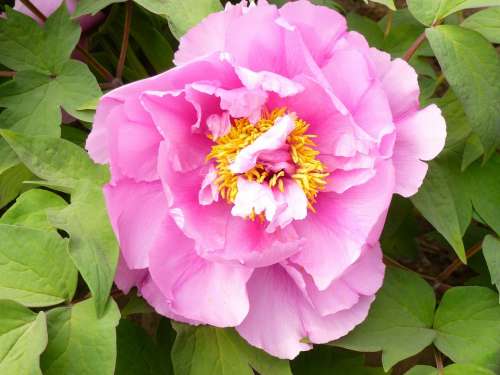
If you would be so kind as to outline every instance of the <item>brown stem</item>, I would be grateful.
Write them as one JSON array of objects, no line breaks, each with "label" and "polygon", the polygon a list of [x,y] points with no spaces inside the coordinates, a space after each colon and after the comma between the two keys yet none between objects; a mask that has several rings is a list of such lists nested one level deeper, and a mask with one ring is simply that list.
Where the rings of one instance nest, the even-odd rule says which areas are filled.
[{"label": "brown stem", "polygon": [[415,271],[408,267],[402,264],[396,260],[386,255],[383,256],[385,264],[389,263],[393,265],[404,270],[417,273],[423,278],[431,281],[435,281],[437,279],[433,276],[427,275],[426,274],[422,274],[416,271]]},{"label": "brown stem", "polygon": [[[88,64],[95,68],[96,71],[105,79],[109,81],[113,81],[114,79],[113,75],[104,67],[92,56],[83,48],[77,45],[76,50],[80,52],[84,57],[84,58]],[[21,0],[22,3],[36,16],[44,22],[48,19],[30,0]]]},{"label": "brown stem", "polygon": [[47,18],[30,0],[21,0],[22,3],[36,16],[41,20],[44,22],[48,19]]},{"label": "brown stem", "polygon": [[384,33],[384,38],[388,38],[387,37],[390,33],[392,27],[393,21],[394,12],[390,10],[387,16],[387,22],[386,27]]},{"label": "brown stem", "polygon": [[[456,258],[445,270],[438,275],[437,279],[445,281],[446,280],[458,269],[463,265],[463,264],[460,259]],[[482,248],[482,241],[477,243],[470,248],[466,251],[466,257],[467,259],[471,257],[481,250]]]},{"label": "brown stem", "polygon": [[121,80],[126,59],[127,51],[129,42],[129,38],[132,16],[133,4],[131,0],[128,0],[126,4],[125,13],[125,17],[124,28],[121,47],[120,53],[115,75],[117,79]]},{"label": "brown stem", "polygon": [[0,77],[13,77],[17,74],[16,73],[15,71],[0,71]]},{"label": "brown stem", "polygon": [[404,61],[409,61],[418,49],[422,44],[425,41],[426,37],[425,31],[423,31],[410,47],[406,52],[403,57]]},{"label": "brown stem", "polygon": [[443,360],[440,352],[434,347],[433,346],[433,350],[436,366],[438,371],[438,375],[443,375],[444,373],[444,369]]},{"label": "brown stem", "polygon": [[85,61],[97,71],[102,77],[108,81],[112,82],[114,79],[113,75],[103,66],[86,50],[80,46],[78,45],[77,44],[76,50],[82,54]]}]

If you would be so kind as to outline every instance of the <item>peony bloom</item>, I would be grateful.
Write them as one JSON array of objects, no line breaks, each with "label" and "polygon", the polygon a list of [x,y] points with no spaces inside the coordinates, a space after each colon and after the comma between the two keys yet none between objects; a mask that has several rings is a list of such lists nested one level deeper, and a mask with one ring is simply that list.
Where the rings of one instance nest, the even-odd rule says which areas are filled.
[{"label": "peony bloom", "polygon": [[361,34],[347,31],[345,19],[335,11],[303,1],[289,2],[280,9],[267,3],[228,5],[224,11],[210,15],[182,38],[175,59],[176,67],[160,75],[121,87],[102,97],[86,147],[96,162],[109,164],[113,178],[105,188],[108,211],[122,251],[115,283],[126,292],[135,286],[159,313],[186,323],[233,327],[251,344],[281,358],[292,358],[315,343],[325,343],[343,336],[364,320],[384,277],[384,267],[378,240],[393,193],[409,196],[417,191],[428,169],[425,161],[434,158],[443,147],[446,134],[444,121],[436,105],[419,110],[417,74],[406,62],[369,47]]},{"label": "peony bloom", "polygon": [[[64,1],[67,7],[70,14],[74,13],[78,2],[79,1],[75,0],[31,0],[34,6],[39,10],[47,17],[48,17],[57,10],[63,1]],[[103,17],[103,13],[99,13],[94,16],[81,16],[78,20],[81,26],[84,31],[89,29],[95,26],[102,21]],[[15,1],[14,9],[34,19],[41,24],[41,21],[19,0]]]}]

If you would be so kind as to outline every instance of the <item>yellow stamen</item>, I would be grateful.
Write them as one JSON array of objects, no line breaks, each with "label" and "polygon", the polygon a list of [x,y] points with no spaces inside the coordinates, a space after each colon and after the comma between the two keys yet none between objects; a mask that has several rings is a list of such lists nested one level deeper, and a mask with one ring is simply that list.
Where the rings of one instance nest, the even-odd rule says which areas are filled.
[{"label": "yellow stamen", "polygon": [[[241,150],[252,143],[261,135],[273,126],[277,118],[284,116],[287,112],[286,108],[279,108],[271,112],[263,111],[261,119],[254,125],[246,118],[235,119],[228,133],[215,141],[206,160],[214,160],[216,164],[217,177],[215,182],[223,199],[230,203],[234,203],[237,193],[237,185],[238,175],[231,172],[230,167]],[[313,205],[316,201],[316,196],[325,187],[328,174],[323,164],[316,158],[319,154],[312,139],[316,135],[306,134],[309,124],[299,118],[295,119],[295,128],[286,139],[290,149],[290,155],[296,169],[291,177],[297,182],[304,192],[308,200],[308,208],[314,212]],[[284,179],[286,174],[284,170],[273,172],[268,171],[263,164],[257,163],[252,169],[242,174],[250,181],[255,181],[259,183],[267,183],[272,188],[277,187],[279,191],[284,192]],[[253,211],[249,218],[254,221],[258,216],[261,220],[263,215],[257,215]]]}]

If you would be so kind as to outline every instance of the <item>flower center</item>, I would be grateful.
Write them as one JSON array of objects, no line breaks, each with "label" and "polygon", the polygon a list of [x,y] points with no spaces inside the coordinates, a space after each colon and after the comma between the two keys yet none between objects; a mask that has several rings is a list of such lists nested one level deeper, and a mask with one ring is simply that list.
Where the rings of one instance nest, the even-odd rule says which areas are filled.
[{"label": "flower center", "polygon": [[315,148],[315,144],[312,139],[316,136],[308,133],[309,124],[299,118],[295,118],[295,128],[287,135],[286,143],[280,150],[274,151],[271,156],[261,155],[253,168],[241,174],[233,173],[230,167],[241,150],[255,142],[257,138],[274,126],[277,119],[287,114],[287,108],[279,108],[271,112],[263,111],[261,118],[256,124],[252,124],[247,118],[234,119],[231,127],[227,134],[215,140],[207,160],[215,160],[217,176],[215,182],[222,197],[229,203],[234,203],[238,190],[237,185],[238,177],[243,176],[249,180],[268,185],[272,188],[277,187],[282,193],[284,189],[284,178],[289,177],[296,181],[303,191],[308,200],[308,208],[314,211],[313,205],[319,192],[324,189],[328,175],[322,162],[317,159],[319,153]]}]

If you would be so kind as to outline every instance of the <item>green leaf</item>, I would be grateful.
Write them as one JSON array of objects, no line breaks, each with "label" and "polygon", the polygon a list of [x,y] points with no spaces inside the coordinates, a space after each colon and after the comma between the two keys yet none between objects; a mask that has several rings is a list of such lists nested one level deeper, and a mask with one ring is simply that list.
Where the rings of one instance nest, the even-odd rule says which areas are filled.
[{"label": "green leaf", "polygon": [[117,329],[117,358],[115,375],[164,375],[171,374],[168,364],[168,353],[163,351],[141,327],[127,320],[122,319]]},{"label": "green leaf", "polygon": [[388,268],[384,284],[379,292],[366,320],[345,337],[330,344],[352,350],[373,352],[381,350],[383,367],[387,371],[397,362],[416,354],[432,343],[436,333],[431,329],[433,320],[434,308],[436,303],[433,289],[422,279],[414,273]]},{"label": "green leaf", "polygon": [[423,184],[417,194],[412,197],[411,200],[424,217],[442,234],[451,245],[460,259],[465,263],[466,259],[462,237],[470,222],[472,215],[472,208],[466,184],[467,180],[462,174],[460,168],[461,162],[458,155],[448,151],[448,153],[442,153],[439,158],[429,163],[429,170]]},{"label": "green leaf", "polygon": [[127,303],[123,308],[121,312],[122,317],[125,318],[130,315],[137,314],[145,314],[154,312],[154,310],[144,299],[140,297],[133,293],[132,295]]},{"label": "green leaf", "polygon": [[485,237],[483,244],[483,254],[487,264],[489,272],[491,276],[491,282],[497,286],[497,289],[500,289],[500,240],[493,236],[489,235]]},{"label": "green leaf", "polygon": [[473,14],[467,18],[465,20],[462,24],[462,26],[476,31],[483,35],[488,40],[493,43],[500,43],[500,8],[488,8]]},{"label": "green leaf", "polygon": [[324,345],[316,345],[313,350],[302,352],[298,358],[291,362],[293,373],[295,375],[311,375],[311,369],[314,369],[314,375],[350,374],[361,375],[384,375],[385,373],[381,368],[377,368],[364,366],[364,359],[362,354],[338,349]]},{"label": "green leaf", "polygon": [[54,230],[54,228],[49,222],[47,216],[47,209],[61,209],[68,205],[60,196],[49,191],[38,189],[34,189],[26,192],[17,198],[15,204],[8,209],[0,219],[0,224],[20,225],[36,229],[45,230]]},{"label": "green leaf", "polygon": [[123,2],[126,0],[80,0],[77,4],[75,11],[72,16],[72,18],[77,18],[83,15],[89,14],[94,15],[101,10],[110,5],[116,3]]},{"label": "green leaf", "polygon": [[41,312],[36,314],[23,306],[12,301],[2,300],[0,303],[0,310],[2,313],[0,317],[0,373],[7,375],[42,375],[40,368],[40,356],[47,344],[47,334],[45,313]]},{"label": "green leaf", "polygon": [[354,12],[350,12],[346,17],[348,22],[349,30],[356,31],[364,35],[371,46],[378,48],[382,48],[384,41],[384,34],[378,23],[367,17],[362,16]]},{"label": "green leaf", "polygon": [[[443,375],[496,375],[489,370],[475,365],[469,364],[453,364],[448,366],[443,369]],[[434,367],[422,365],[417,365],[409,371],[404,374],[407,375],[439,375],[438,370]]]},{"label": "green leaf", "polygon": [[445,76],[455,93],[462,103],[473,130],[479,135],[487,156],[491,154],[500,141],[500,107],[497,100],[500,96],[500,61],[496,51],[486,39],[476,32],[458,26],[444,25],[427,29],[426,33],[432,48],[436,55]]},{"label": "green leaf", "polygon": [[396,10],[395,3],[394,5],[394,0],[371,0],[371,2],[378,3],[386,6],[390,9],[392,10]]},{"label": "green leaf", "polygon": [[486,287],[454,287],[445,293],[436,312],[434,327],[437,333],[435,344],[437,348],[456,363],[471,363],[488,368],[495,372],[500,371],[500,334],[500,307],[498,303],[499,295]]},{"label": "green leaf", "polygon": [[54,309],[48,312],[47,317],[49,343],[41,359],[41,367],[44,375],[76,374],[81,375],[114,375],[116,356],[116,330],[120,317],[119,309],[114,301],[110,299],[101,318],[96,317],[93,300],[89,299],[71,306]]},{"label": "green leaf", "polygon": [[456,12],[466,9],[490,6],[500,6],[500,0],[420,0],[407,0],[408,7],[417,20],[418,20],[423,24],[428,26]]},{"label": "green leaf", "polygon": [[14,199],[15,199],[17,195],[28,188],[23,182],[34,178],[34,175],[24,165],[20,164],[16,164],[10,168],[0,174],[0,209],[6,205]]},{"label": "green leaf", "polygon": [[288,362],[274,358],[262,351],[249,345],[232,329],[223,329],[207,326],[200,326],[196,327],[175,322],[174,328],[178,333],[172,351],[172,359],[175,375],[254,375],[252,368],[262,375],[291,375]]},{"label": "green leaf", "polygon": [[71,205],[57,212],[49,212],[49,221],[55,226],[70,234],[70,255],[92,293],[95,303],[98,316],[103,313],[113,281],[118,258],[118,245],[109,221],[101,187],[83,180],[76,188],[71,198]]},{"label": "green leaf", "polygon": [[484,149],[477,133],[474,133],[469,135],[465,142],[463,157],[462,161],[461,170],[464,171],[476,160],[481,157],[484,153]]},{"label": "green leaf", "polygon": [[26,306],[35,307],[48,306],[71,301],[76,288],[77,278],[77,272],[68,254],[68,241],[60,237],[56,232],[44,231],[20,226],[0,224],[0,299],[11,299]]},{"label": "green leaf", "polygon": [[60,136],[59,124],[61,123],[61,107],[69,113],[78,116],[78,108],[83,104],[100,96],[101,92],[95,78],[86,65],[78,61],[69,60],[63,63],[58,74],[52,75],[36,71],[19,71],[14,78],[0,86],[0,107],[7,108],[0,114],[1,128],[10,128],[15,131],[28,133],[32,135],[45,135]]},{"label": "green leaf", "polygon": [[94,164],[84,150],[70,142],[62,139],[52,137],[40,136],[29,136],[6,130],[0,130],[0,133],[16,153],[21,161],[35,174],[51,183],[71,190],[82,180],[88,180],[92,181],[96,184],[102,184],[107,181],[109,177],[107,168]]},{"label": "green leaf", "polygon": [[498,213],[498,207],[500,207],[500,155],[496,154],[482,167],[478,162],[468,168],[469,186],[470,194],[474,208],[481,218],[500,236],[500,216]]},{"label": "green leaf", "polygon": [[449,89],[446,94],[439,98],[433,99],[432,102],[439,106],[446,121],[447,133],[445,148],[452,148],[463,142],[471,133],[471,127],[463,108],[462,104],[451,89]]},{"label": "green leaf", "polygon": [[137,0],[135,1],[154,13],[167,16],[172,32],[178,39],[186,33],[191,28],[200,22],[205,17],[214,12],[222,10],[221,4],[219,0],[188,0],[178,1],[168,0],[164,1],[158,0]]},{"label": "green leaf", "polygon": [[7,8],[6,17],[0,20],[0,63],[16,71],[34,70],[48,75],[60,73],[62,64],[68,60],[80,37],[80,29],[77,23],[71,21],[65,5],[61,5],[47,20],[43,29],[30,17]]}]

